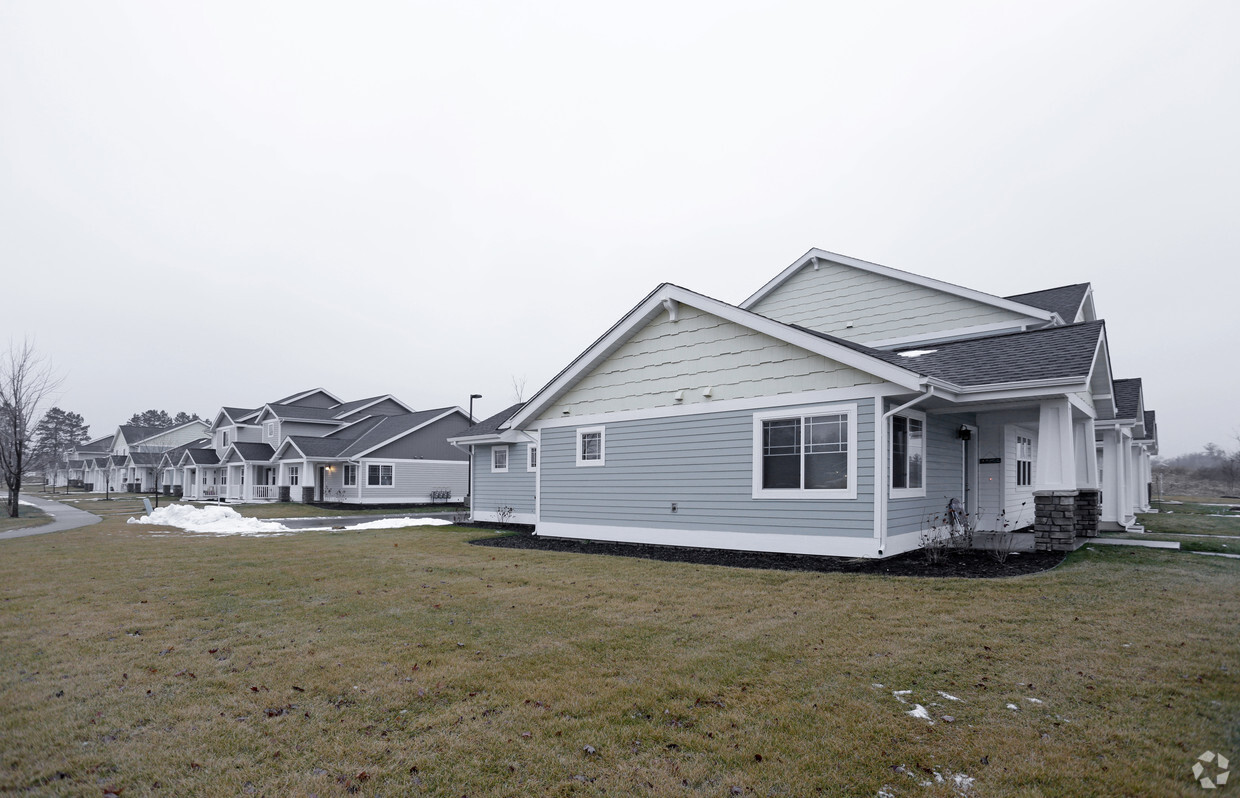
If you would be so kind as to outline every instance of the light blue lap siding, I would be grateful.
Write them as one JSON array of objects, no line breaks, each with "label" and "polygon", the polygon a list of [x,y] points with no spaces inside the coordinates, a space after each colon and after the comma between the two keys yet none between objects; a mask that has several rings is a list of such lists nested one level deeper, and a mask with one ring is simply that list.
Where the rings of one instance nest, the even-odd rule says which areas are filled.
[{"label": "light blue lap siding", "polygon": [[857,400],[857,499],[753,499],[753,416],[760,410],[605,423],[605,466],[579,467],[575,463],[576,427],[562,427],[542,430],[541,522],[780,534],[873,537],[873,399]]},{"label": "light blue lap siding", "polygon": [[[943,516],[949,500],[955,498],[964,502],[963,487],[963,442],[956,436],[961,424],[974,424],[974,415],[927,415],[926,493],[925,497],[891,498],[888,505],[888,535],[922,531],[936,517]],[[970,452],[976,458],[976,437],[970,444]]]},{"label": "light blue lap siding", "polygon": [[473,507],[477,512],[491,513],[502,507],[511,507],[516,514],[533,514],[535,510],[536,473],[527,470],[527,444],[507,444],[509,464],[507,473],[493,473],[491,469],[492,461],[492,445],[475,445],[474,462],[474,486]]}]

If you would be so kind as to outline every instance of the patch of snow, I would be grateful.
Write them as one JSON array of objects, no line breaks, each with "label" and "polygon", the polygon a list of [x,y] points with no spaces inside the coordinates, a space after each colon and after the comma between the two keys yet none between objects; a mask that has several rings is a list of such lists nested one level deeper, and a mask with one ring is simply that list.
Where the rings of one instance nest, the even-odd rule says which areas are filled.
[{"label": "patch of snow", "polygon": [[[326,526],[294,529],[277,522],[245,517],[232,508],[221,505],[210,505],[198,508],[185,504],[174,504],[158,508],[148,515],[128,519],[128,523],[176,527],[189,532],[224,535],[251,535],[258,536],[310,531],[330,531],[334,527]],[[407,517],[380,519],[344,527],[343,530],[359,530],[400,528],[425,525],[448,525],[452,522],[440,519]]]},{"label": "patch of snow", "polygon": [[884,685],[880,683],[873,683],[872,686],[880,689],[884,688]]},{"label": "patch of snow", "polygon": [[921,349],[919,350],[909,350],[897,353],[899,356],[909,358],[915,358],[934,353],[938,351],[937,349]]},{"label": "patch of snow", "polygon": [[38,507],[38,505],[34,503],[19,499],[18,502],[19,505],[24,505],[32,507]]},{"label": "patch of snow", "polygon": [[895,794],[891,792],[885,787],[879,789],[877,793],[877,798],[895,798]]},{"label": "patch of snow", "polygon": [[963,701],[959,698],[942,691],[937,691],[940,696],[946,699],[953,701]]},{"label": "patch of snow", "polygon": [[[390,518],[361,523],[345,527],[345,530],[389,529],[417,526],[451,525],[451,521],[441,519],[422,517],[406,517],[402,518]],[[330,530],[335,527],[310,527],[299,531],[319,531]]]},{"label": "patch of snow", "polygon": [[931,718],[927,710],[921,704],[915,704],[915,708],[912,710],[907,712],[910,716],[923,719],[932,722]]},{"label": "patch of snow", "polygon": [[898,691],[893,691],[893,695],[896,699],[898,701],[902,703],[907,703],[903,697],[903,696],[911,694],[913,692],[910,690],[902,690]]},{"label": "patch of snow", "polygon": [[975,779],[964,774],[955,774],[953,777],[953,781],[958,790],[965,792],[971,788],[975,780]]},{"label": "patch of snow", "polygon": [[1043,704],[1044,702],[1039,699],[1030,697],[1026,697],[1025,700],[1032,703],[1037,704]]},{"label": "patch of snow", "polygon": [[128,523],[177,527],[192,532],[219,534],[268,534],[288,531],[288,528],[279,523],[244,517],[230,507],[217,505],[198,508],[184,504],[175,504],[157,508],[148,515],[128,519]]},{"label": "patch of snow", "polygon": [[1019,708],[1016,704],[1010,703],[1006,705],[1008,709],[1015,710],[1019,710]]}]

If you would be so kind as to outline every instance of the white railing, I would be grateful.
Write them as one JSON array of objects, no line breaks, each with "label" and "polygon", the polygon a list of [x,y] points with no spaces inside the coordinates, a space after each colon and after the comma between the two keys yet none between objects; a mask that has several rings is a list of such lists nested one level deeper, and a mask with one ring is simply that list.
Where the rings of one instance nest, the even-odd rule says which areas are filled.
[{"label": "white railing", "polygon": [[274,485],[256,485],[252,487],[253,493],[254,500],[274,500],[278,499],[279,493],[279,487]]}]

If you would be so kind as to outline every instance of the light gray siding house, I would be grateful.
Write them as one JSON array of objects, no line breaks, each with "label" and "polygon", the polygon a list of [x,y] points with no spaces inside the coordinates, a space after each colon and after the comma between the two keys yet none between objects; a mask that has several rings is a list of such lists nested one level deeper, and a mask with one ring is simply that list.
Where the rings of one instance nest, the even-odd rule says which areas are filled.
[{"label": "light gray siding house", "polygon": [[[1088,284],[1004,298],[813,249],[739,306],[730,305],[673,285],[662,284],[530,400],[483,421],[451,441],[473,454],[472,518],[532,524],[537,535],[673,545],[861,557],[890,556],[916,547],[954,499],[984,531],[1035,526],[1039,548],[1067,548],[1098,530],[1099,501],[1098,448],[1118,418],[1104,322],[1096,320]],[[1124,450],[1125,476],[1139,471],[1145,428],[1137,406]],[[1131,524],[1134,502],[1117,493],[1115,509]],[[1132,490],[1139,477],[1120,476]],[[534,450],[534,466],[521,460]]]}]

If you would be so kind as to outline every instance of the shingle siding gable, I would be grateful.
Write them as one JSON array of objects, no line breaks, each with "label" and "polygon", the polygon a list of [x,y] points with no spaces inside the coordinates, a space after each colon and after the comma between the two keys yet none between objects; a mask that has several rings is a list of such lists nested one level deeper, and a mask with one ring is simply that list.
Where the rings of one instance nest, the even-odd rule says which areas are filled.
[{"label": "shingle siding gable", "polygon": [[[646,409],[880,383],[882,379],[697,309],[682,304],[675,323],[664,312],[636,332],[612,354],[579,379],[573,387],[539,416],[544,419],[561,418],[565,410],[577,415]],[[707,386],[713,390],[710,399],[701,394]],[[684,391],[681,402],[674,400],[677,391]]]},{"label": "shingle siding gable", "polygon": [[808,264],[748,309],[761,315],[786,323],[799,325],[854,341],[873,342],[915,338],[941,332],[996,325],[1017,328],[1024,324],[1044,324],[1041,320],[953,294],[845,265],[820,260],[817,270]]}]

